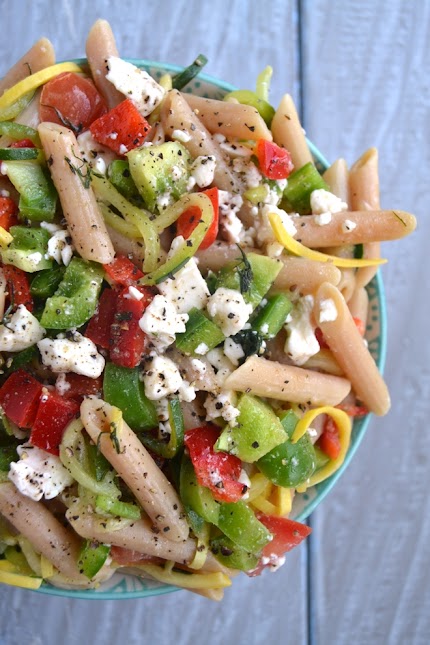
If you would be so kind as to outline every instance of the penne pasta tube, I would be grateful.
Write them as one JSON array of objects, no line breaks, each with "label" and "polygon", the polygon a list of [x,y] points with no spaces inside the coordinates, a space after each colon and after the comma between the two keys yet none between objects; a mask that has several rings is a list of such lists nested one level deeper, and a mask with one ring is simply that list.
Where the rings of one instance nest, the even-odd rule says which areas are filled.
[{"label": "penne pasta tube", "polygon": [[[316,295],[314,309],[314,317],[322,331],[325,339],[337,361],[349,379],[357,396],[367,407],[371,411],[378,415],[383,415],[387,413],[390,407],[390,397],[385,383],[357,328],[352,316],[344,299],[336,287],[327,283],[320,286]],[[322,310],[326,308],[327,301],[331,301],[331,307],[334,307],[337,313],[336,317],[322,315]]]},{"label": "penne pasta tube", "polygon": [[367,291],[364,287],[360,287],[356,288],[352,296],[348,302],[348,307],[353,317],[360,319],[365,326],[367,320],[369,299]]},{"label": "penne pasta tube", "polygon": [[249,140],[265,139],[271,141],[273,137],[266,124],[256,108],[246,105],[226,101],[203,98],[192,94],[184,93],[182,95],[188,104],[196,114],[205,127],[212,133],[220,133],[228,137]]},{"label": "penne pasta tube", "polygon": [[139,440],[136,435],[125,422],[121,421],[120,429],[116,435],[119,445],[115,447],[110,435],[112,414],[116,409],[100,399],[89,397],[81,403],[81,418],[86,430],[94,442],[100,446],[101,451],[128,486],[158,529],[162,531],[171,540],[176,542],[186,539],[189,533],[189,528],[184,516],[184,510],[178,495],[169,481],[158,467],[146,449]]},{"label": "penne pasta tube", "polygon": [[[283,254],[280,258],[284,265],[275,280],[270,292],[290,290],[305,294],[313,293],[324,281],[337,285],[342,277],[339,269],[330,263],[324,263]],[[231,245],[225,242],[217,241],[208,249],[196,253],[199,263],[199,268],[203,273],[209,270],[216,272],[228,263],[240,258],[237,245]],[[248,248],[247,252],[261,253],[259,249]]]},{"label": "penne pasta tube", "polygon": [[340,367],[332,353],[329,349],[323,348],[320,351],[311,357],[304,363],[303,367],[307,369],[311,369],[338,376],[344,376],[344,372]]},{"label": "penne pasta tube", "polygon": [[83,259],[107,264],[113,260],[115,252],[93,192],[90,186],[86,186],[78,171],[73,171],[73,167],[78,168],[82,165],[79,156],[79,147],[75,136],[71,130],[59,125],[45,122],[39,125],[38,130],[46,156],[51,160],[49,166],[52,178],[59,195],[63,212],[75,247]]},{"label": "penne pasta tube", "polygon": [[341,271],[341,278],[339,283],[337,286],[342,295],[348,303],[355,290],[356,286],[356,281],[355,277],[356,271],[350,268],[342,268]]},{"label": "penne pasta tube", "polygon": [[161,118],[166,134],[170,136],[176,130],[180,130],[191,138],[183,144],[194,158],[203,155],[213,155],[216,159],[216,165],[214,179],[214,183],[223,190],[231,192],[237,192],[239,188],[238,181],[231,171],[224,159],[223,155],[218,143],[213,140],[210,133],[197,116],[180,93],[175,90],[171,90],[165,98],[161,112]]},{"label": "penne pasta tube", "polygon": [[108,225],[106,225],[107,231],[116,253],[127,256],[138,264],[142,263],[145,255],[145,250],[142,238],[138,239],[132,239],[117,231]]},{"label": "penne pasta tube", "polygon": [[6,90],[30,75],[45,68],[55,64],[55,52],[52,43],[46,38],[40,38],[24,55],[7,73],[0,81],[0,96]]},{"label": "penne pasta tube", "polygon": [[[350,198],[350,205],[352,210],[380,210],[380,197],[378,167],[378,152],[376,148],[369,148],[357,161],[351,168],[349,176]],[[369,283],[376,273],[376,267],[362,267],[357,272],[357,282],[358,286],[364,286]],[[363,258],[374,259],[380,257],[380,243],[377,241],[370,241],[365,244],[363,248]]]},{"label": "penne pasta tube", "polygon": [[297,169],[309,162],[314,163],[313,158],[309,149],[303,129],[301,125],[293,99],[289,94],[285,94],[281,100],[280,104],[272,120],[271,129],[274,141],[280,146],[285,148],[290,152],[295,169]]},{"label": "penne pasta tube", "polygon": [[0,483],[0,514],[8,520],[18,532],[29,540],[37,551],[50,561],[59,572],[76,583],[82,583],[88,587],[89,581],[79,571],[77,562],[80,548],[80,541],[78,537],[62,525],[44,505],[21,494],[12,483]]},{"label": "penne pasta tube", "polygon": [[322,226],[318,224],[317,215],[310,215],[302,216],[295,224],[298,231],[295,239],[309,248],[324,248],[346,244],[357,244],[375,241],[386,241],[400,239],[413,232],[416,226],[416,219],[412,214],[397,210],[376,210],[374,211],[344,211],[337,213],[333,213],[330,222]]},{"label": "penne pasta tube", "polygon": [[119,56],[114,36],[109,23],[105,20],[99,19],[93,25],[88,35],[86,43],[86,52],[88,61],[96,87],[105,99],[110,110],[125,99],[124,95],[119,92],[111,82],[106,79],[107,67],[106,69],[107,59],[111,56]]},{"label": "penne pasta tube", "polygon": [[344,202],[349,205],[350,204],[349,187],[349,174],[347,162],[342,158],[337,160],[322,174],[330,189],[330,191],[338,197]]},{"label": "penne pasta tube", "polygon": [[298,367],[286,365],[255,356],[251,356],[245,363],[228,376],[224,384],[224,389],[246,392],[250,394],[295,403],[302,403],[312,405],[337,405],[346,397],[351,388],[351,383],[345,378],[324,374]]}]

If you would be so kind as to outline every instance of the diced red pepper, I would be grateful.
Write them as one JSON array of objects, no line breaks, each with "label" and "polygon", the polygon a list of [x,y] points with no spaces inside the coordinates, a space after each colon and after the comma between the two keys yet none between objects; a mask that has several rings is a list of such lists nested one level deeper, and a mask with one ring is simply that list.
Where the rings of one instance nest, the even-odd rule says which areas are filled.
[{"label": "diced red pepper", "polygon": [[274,143],[263,139],[261,139],[257,142],[256,153],[258,160],[261,173],[268,178],[274,180],[278,180],[287,178],[294,168],[292,161],[290,152]]},{"label": "diced red pepper", "polygon": [[318,342],[321,349],[326,349],[329,347],[326,341],[322,332],[321,328],[317,327],[316,326],[315,332],[315,336]]},{"label": "diced red pepper", "polygon": [[68,399],[74,399],[81,402],[85,396],[96,395],[101,394],[103,387],[103,377],[92,378],[71,372],[65,375],[65,386],[64,391],[62,394],[63,398]]},{"label": "diced red pepper", "polygon": [[369,414],[369,410],[365,406],[348,404],[340,404],[336,406],[336,407],[344,411],[351,417],[360,417]]},{"label": "diced red pepper", "polygon": [[131,100],[127,99],[105,114],[92,123],[90,129],[92,135],[96,141],[110,148],[115,152],[120,155],[142,145],[150,129],[150,125],[137,109]]},{"label": "diced red pepper", "polygon": [[119,255],[111,263],[103,265],[105,271],[111,280],[115,283],[123,286],[127,286],[131,285],[144,276],[143,272],[127,257]]},{"label": "diced red pepper", "polygon": [[260,562],[256,569],[247,575],[254,576],[259,575],[264,568],[279,565],[279,558],[299,544],[311,533],[312,529],[308,526],[286,518],[270,516],[260,512],[256,514],[257,519],[271,532],[273,539],[263,548]]},{"label": "diced red pepper", "polygon": [[337,425],[332,417],[327,416],[324,424],[323,431],[317,442],[317,446],[332,460],[336,459],[339,455],[341,447],[339,434],[339,430]]},{"label": "diced red pepper", "polygon": [[361,336],[364,337],[366,329],[366,327],[365,323],[361,319],[357,317],[353,317],[353,320]]},{"label": "diced red pepper", "polygon": [[242,464],[239,458],[223,452],[215,452],[213,447],[219,436],[220,432],[216,427],[209,425],[188,430],[185,434],[184,441],[187,448],[198,480],[201,485],[210,489],[216,500],[226,502],[235,502],[241,500],[246,490],[246,486],[238,481],[241,474]]},{"label": "diced red pepper", "polygon": [[3,267],[4,276],[7,283],[7,287],[9,302],[13,304],[14,311],[22,303],[30,312],[33,311],[33,300],[31,294],[29,281],[26,273],[22,270],[12,265],[5,264]]},{"label": "diced red pepper", "polygon": [[32,425],[30,437],[30,443],[35,446],[55,455],[59,455],[59,446],[66,428],[79,412],[80,406],[78,402],[71,399],[65,399],[54,391],[48,391],[42,394],[34,423]]},{"label": "diced red pepper", "polygon": [[153,297],[153,291],[147,287],[137,286],[138,290],[143,294],[143,299],[137,300],[131,296],[128,287],[123,289],[118,296],[114,321],[111,327],[110,350],[110,357],[112,362],[123,367],[134,368],[141,362],[144,353],[146,336],[139,326],[139,321],[143,314],[147,306],[151,301]]},{"label": "diced red pepper", "polygon": [[57,76],[43,86],[40,99],[39,115],[41,121],[48,121],[72,128],[77,134],[88,129],[91,123],[106,113],[107,109],[105,102],[92,81],[72,72],[66,72]]},{"label": "diced red pepper", "polygon": [[21,428],[28,428],[32,427],[37,411],[42,391],[42,384],[23,369],[19,369],[12,373],[0,389],[0,404],[6,416],[14,423]]},{"label": "diced red pepper", "polygon": [[111,333],[111,325],[113,324],[116,311],[118,293],[114,289],[106,288],[101,295],[96,312],[90,320],[88,324],[84,335],[96,344],[105,349],[109,349],[111,345],[110,343]]},{"label": "diced red pepper", "polygon": [[16,141],[10,144],[9,148],[14,148],[18,149],[23,148],[35,148],[35,146],[33,142],[29,139],[21,139],[23,140]]},{"label": "diced red pepper", "polygon": [[[217,238],[219,226],[219,202],[218,189],[214,187],[201,192],[208,196],[212,203],[214,213],[212,222],[206,234],[199,247],[200,251],[209,248]],[[199,222],[201,212],[199,208],[195,206],[192,206],[182,213],[176,223],[177,235],[181,236],[185,239],[189,238]]]},{"label": "diced red pepper", "polygon": [[13,199],[9,197],[0,197],[0,226],[9,232],[10,227],[18,224],[18,217],[17,219],[18,208]]},{"label": "diced red pepper", "polygon": [[132,566],[133,564],[142,563],[163,564],[165,561],[155,556],[150,556],[137,551],[113,545],[112,544],[110,555],[115,563],[117,563],[123,566],[128,565]]}]

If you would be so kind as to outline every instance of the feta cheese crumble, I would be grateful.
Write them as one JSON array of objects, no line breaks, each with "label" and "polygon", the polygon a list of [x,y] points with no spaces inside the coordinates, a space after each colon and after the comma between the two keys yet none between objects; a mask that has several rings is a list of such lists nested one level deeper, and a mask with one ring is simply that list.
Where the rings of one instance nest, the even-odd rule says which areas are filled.
[{"label": "feta cheese crumble", "polygon": [[11,463],[8,477],[22,494],[38,502],[43,496],[47,499],[52,499],[62,492],[65,488],[73,484],[73,479],[70,474],[62,464],[58,457],[29,444],[18,445],[17,451],[20,457],[19,461]]},{"label": "feta cheese crumble", "polygon": [[160,294],[155,296],[151,302],[147,307],[142,317],[139,321],[139,326],[143,332],[147,334],[152,343],[158,351],[162,352],[175,341],[177,333],[183,333],[186,329],[185,324],[188,320],[188,314],[178,314],[177,309],[171,301],[167,300],[165,296]]},{"label": "feta cheese crumble", "polygon": [[146,396],[151,400],[158,401],[172,394],[178,395],[179,399],[188,402],[194,400],[196,395],[195,390],[187,381],[183,380],[178,367],[172,360],[164,356],[154,356],[148,361],[142,374],[142,380],[144,384],[145,392]]},{"label": "feta cheese crumble", "polygon": [[15,352],[21,351],[34,345],[43,338],[46,332],[37,319],[27,310],[25,306],[20,304],[7,323],[7,326],[3,324],[0,325],[0,351]]},{"label": "feta cheese crumble", "polygon": [[145,71],[140,69],[134,65],[115,56],[110,56],[107,61],[107,65],[109,70],[105,78],[112,83],[116,89],[133,102],[136,107],[143,116],[148,116],[160,103],[166,94],[164,88],[160,85]]},{"label": "feta cheese crumble", "polygon": [[216,165],[216,158],[212,154],[207,156],[198,156],[191,165],[191,176],[194,180],[196,185],[202,188],[209,186],[213,182]]},{"label": "feta cheese crumble", "polygon": [[245,302],[242,294],[238,291],[231,289],[220,287],[215,292],[208,300],[207,311],[214,321],[221,329],[225,336],[230,336],[234,335],[243,329],[249,318],[253,310],[252,305]]},{"label": "feta cheese crumble", "polygon": [[321,226],[328,224],[332,218],[332,214],[340,212],[348,208],[347,204],[338,197],[332,193],[323,189],[316,189],[311,194],[310,201],[312,212],[315,216],[315,223]]},{"label": "feta cheese crumble", "polygon": [[227,338],[224,343],[224,353],[227,357],[233,364],[233,365],[238,366],[241,359],[245,357],[244,351],[242,347],[239,343],[234,342],[231,338]]},{"label": "feta cheese crumble", "polygon": [[70,339],[61,335],[55,339],[47,338],[41,340],[37,343],[41,356],[43,364],[51,369],[54,373],[67,372],[72,372],[93,378],[97,378],[102,374],[105,364],[105,360],[102,355],[98,353],[96,345],[89,339],[76,331],[71,334]]},{"label": "feta cheese crumble", "polygon": [[314,303],[314,299],[310,294],[299,299],[291,313],[289,314],[290,320],[285,326],[287,333],[287,338],[284,350],[296,366],[302,366],[308,359],[319,351],[320,347],[316,337],[312,320],[312,312]]},{"label": "feta cheese crumble", "polygon": [[68,230],[60,229],[53,233],[48,242],[47,252],[45,256],[47,259],[51,258],[55,260],[58,264],[68,266],[73,256],[74,248],[70,234]]},{"label": "feta cheese crumble", "polygon": [[203,405],[206,410],[206,420],[209,421],[222,417],[231,427],[238,426],[237,419],[241,412],[233,405],[236,397],[233,391],[222,390],[218,395],[209,392]]},{"label": "feta cheese crumble", "polygon": [[342,224],[342,230],[345,234],[346,233],[350,232],[355,229],[357,225],[356,222],[353,221],[349,219],[345,219],[343,223]]},{"label": "feta cheese crumble", "polygon": [[319,321],[320,323],[333,321],[337,319],[338,313],[334,300],[330,298],[326,299],[320,300],[320,306]]}]

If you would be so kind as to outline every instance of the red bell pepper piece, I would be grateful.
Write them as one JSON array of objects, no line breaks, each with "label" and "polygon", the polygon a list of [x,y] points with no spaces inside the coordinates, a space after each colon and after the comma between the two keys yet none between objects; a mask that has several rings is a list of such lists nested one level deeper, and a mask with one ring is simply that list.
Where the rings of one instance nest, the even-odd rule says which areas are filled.
[{"label": "red bell pepper piece", "polygon": [[92,135],[96,141],[110,148],[120,156],[131,150],[142,145],[150,129],[150,125],[137,109],[131,100],[127,99],[105,114],[91,124],[90,129]]},{"label": "red bell pepper piece", "polygon": [[136,286],[143,295],[143,299],[137,300],[130,295],[128,287],[124,288],[118,295],[113,324],[111,326],[110,349],[110,357],[112,362],[123,367],[134,368],[141,362],[145,347],[145,342],[146,336],[139,326],[139,321],[153,296],[152,290],[146,287]]},{"label": "red bell pepper piece", "polygon": [[328,416],[325,421],[322,433],[318,440],[316,445],[331,459],[333,460],[337,458],[340,452],[341,446],[338,427],[333,418]]},{"label": "red bell pepper piece", "polygon": [[213,426],[209,425],[188,430],[185,434],[184,441],[187,448],[199,483],[211,490],[216,500],[226,502],[235,502],[241,500],[246,490],[246,486],[238,481],[242,470],[242,464],[239,458],[223,452],[215,452],[213,447],[219,436],[219,430]]},{"label": "red bell pepper piece", "polygon": [[90,320],[88,324],[84,335],[96,344],[105,349],[109,349],[111,345],[110,343],[111,333],[111,325],[113,324],[116,311],[117,301],[117,293],[114,289],[106,288],[101,295],[96,312]]},{"label": "red bell pepper piece", "polygon": [[111,280],[115,283],[125,286],[131,285],[144,276],[143,272],[127,257],[119,255],[111,263],[103,265],[105,271]]},{"label": "red bell pepper piece", "polygon": [[349,404],[340,404],[336,406],[336,407],[344,411],[351,417],[360,417],[369,414],[369,410],[365,406]]},{"label": "red bell pepper piece", "polygon": [[9,197],[0,197],[0,226],[9,232],[10,227],[18,224],[18,217],[17,219],[18,208],[13,199]]},{"label": "red bell pepper piece", "polygon": [[258,160],[261,173],[268,178],[274,180],[284,179],[287,178],[294,168],[289,151],[272,142],[263,139],[259,139],[256,148],[256,153]]},{"label": "red bell pepper piece", "polygon": [[357,317],[353,317],[353,320],[361,336],[364,337],[366,329],[366,327],[365,323],[361,319]]},{"label": "red bell pepper piece", "polygon": [[31,376],[29,373],[22,369],[19,369],[10,375],[0,389],[0,404],[6,416],[14,423],[21,428],[28,428],[32,427],[37,411],[42,391],[42,384]]},{"label": "red bell pepper piece", "polygon": [[312,529],[308,526],[286,518],[271,516],[259,512],[255,514],[257,518],[271,532],[273,539],[263,548],[260,561],[256,569],[247,575],[254,576],[259,575],[264,568],[276,565],[279,565],[279,558],[299,544],[311,533]]},{"label": "red bell pepper piece", "polygon": [[7,289],[9,296],[9,301],[13,306],[14,311],[22,303],[30,312],[33,311],[33,301],[30,290],[30,287],[27,275],[24,271],[12,265],[4,265],[3,270],[4,276],[7,283]]},{"label": "red bell pepper piece", "polygon": [[[218,189],[214,187],[201,192],[208,196],[212,203],[214,213],[212,222],[206,234],[199,247],[200,251],[209,248],[217,238],[219,227],[219,202]],[[181,214],[176,223],[177,235],[188,239],[198,224],[201,210],[197,206],[192,206]]]},{"label": "red bell pepper piece", "polygon": [[101,394],[103,387],[103,377],[93,378],[88,377],[71,372],[65,375],[65,383],[64,392],[62,392],[62,397],[66,399],[73,399],[81,402],[85,396],[97,395]]},{"label": "red bell pepper piece", "polygon": [[155,556],[151,556],[141,553],[137,551],[113,545],[112,544],[110,555],[115,563],[117,563],[123,566],[128,565],[133,566],[133,564],[141,563],[146,564],[150,563],[155,564],[163,564],[165,561]]},{"label": "red bell pepper piece", "polygon": [[65,399],[53,390],[42,394],[37,412],[36,417],[32,426],[30,437],[30,443],[35,446],[55,455],[59,455],[59,446],[66,428],[72,420],[78,413],[81,405],[76,401],[69,399]]},{"label": "red bell pepper piece", "polygon": [[33,142],[29,139],[21,139],[23,140],[16,141],[10,144],[9,148],[13,148],[17,149],[22,148],[35,148],[35,146]]}]

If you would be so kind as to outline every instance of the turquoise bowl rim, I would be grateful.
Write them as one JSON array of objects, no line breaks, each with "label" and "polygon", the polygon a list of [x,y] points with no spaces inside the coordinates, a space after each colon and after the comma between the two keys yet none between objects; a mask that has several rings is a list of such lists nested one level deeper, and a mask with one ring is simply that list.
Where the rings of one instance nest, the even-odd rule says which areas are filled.
[{"label": "turquoise bowl rim", "polygon": [[[166,594],[181,590],[170,585],[134,591],[114,592],[110,591],[78,590],[66,590],[44,584],[34,592],[69,598],[92,600],[116,600],[137,599]],[[305,509],[297,517],[297,521],[303,521],[310,515],[329,493],[350,463],[363,439],[373,415],[369,414],[364,417],[355,421],[353,428],[353,440],[342,466],[327,480],[318,485],[316,497],[306,505]],[[379,271],[374,279],[379,308],[380,345],[377,363],[379,370],[383,373],[386,359],[387,339],[387,315],[384,285]],[[158,68],[164,72],[173,73],[181,72],[184,68],[173,64],[156,62],[144,59],[129,58],[128,61],[140,67]],[[236,88],[230,84],[203,73],[199,73],[198,79],[214,85],[224,92],[234,91]],[[316,161],[325,169],[330,165],[327,160],[313,143],[307,139],[308,145]],[[72,60],[79,65],[83,65],[88,62],[85,58]]]}]

